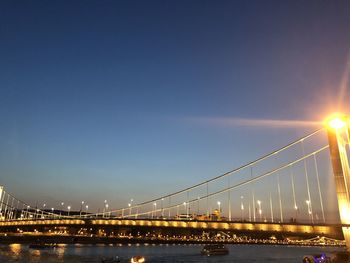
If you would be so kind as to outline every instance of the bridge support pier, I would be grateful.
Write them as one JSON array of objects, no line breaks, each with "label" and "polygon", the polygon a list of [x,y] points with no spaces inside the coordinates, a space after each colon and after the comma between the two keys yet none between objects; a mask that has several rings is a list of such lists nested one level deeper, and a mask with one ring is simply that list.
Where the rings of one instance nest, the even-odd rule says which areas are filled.
[{"label": "bridge support pier", "polygon": [[349,165],[346,148],[348,132],[349,126],[347,117],[344,117],[340,120],[343,121],[343,125],[334,126],[330,123],[328,130],[328,135],[330,154],[332,164],[335,183],[339,210],[341,222],[344,225],[349,225],[342,227],[343,234],[345,239],[347,248],[350,249],[350,192],[350,172]]}]

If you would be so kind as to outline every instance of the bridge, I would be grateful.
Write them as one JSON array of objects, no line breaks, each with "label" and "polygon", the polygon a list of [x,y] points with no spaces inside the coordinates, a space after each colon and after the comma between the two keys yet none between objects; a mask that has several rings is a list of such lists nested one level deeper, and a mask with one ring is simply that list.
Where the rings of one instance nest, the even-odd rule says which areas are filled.
[{"label": "bridge", "polygon": [[348,160],[349,150],[349,119],[345,116],[337,116],[328,121],[327,125],[251,162],[208,180],[175,192],[154,199],[136,203],[132,199],[126,207],[114,209],[105,201],[102,211],[95,213],[88,210],[88,206],[81,202],[79,210],[72,210],[72,206],[62,209],[49,208],[46,204],[41,206],[28,204],[6,191],[4,187],[0,187],[0,233],[7,234],[34,233],[66,234],[92,236],[109,236],[115,233],[142,233],[146,235],[153,231],[161,235],[170,235],[175,233],[198,234],[211,231],[217,233],[221,231],[230,235],[236,234],[268,236],[279,234],[286,236],[296,235],[301,237],[324,236],[330,238],[345,239],[347,246],[350,247],[350,176]]}]

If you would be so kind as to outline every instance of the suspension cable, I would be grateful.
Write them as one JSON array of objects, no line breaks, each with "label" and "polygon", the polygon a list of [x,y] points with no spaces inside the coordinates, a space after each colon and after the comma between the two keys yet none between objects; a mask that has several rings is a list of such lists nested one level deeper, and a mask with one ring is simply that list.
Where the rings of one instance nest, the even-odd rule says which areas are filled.
[{"label": "suspension cable", "polygon": [[[209,201],[209,197],[216,195],[220,193],[229,191],[237,187],[250,183],[252,183],[259,179],[274,173],[291,165],[307,158],[312,154],[314,154],[327,148],[328,145],[310,154],[306,155],[299,159],[295,161],[280,167],[256,177],[252,177],[248,180],[234,185],[230,185],[225,189],[211,193],[208,192],[209,183],[213,182],[227,176],[238,172],[248,167],[252,168],[256,164],[291,147],[307,139],[325,129],[321,128],[287,145],[246,164],[225,173],[195,185],[161,197],[147,201],[136,204],[131,208],[137,207],[138,208],[145,205],[167,198],[169,198],[169,207],[162,209],[170,209],[178,206],[178,204],[170,205],[170,198],[185,192],[189,193],[189,191],[204,185],[208,186],[207,187],[207,193],[205,197],[199,197],[195,199],[186,201],[188,206],[194,201],[198,201],[204,198],[207,198],[207,204]],[[27,214],[33,213],[28,209],[32,207],[26,203],[8,193],[4,191],[3,192],[2,200],[0,200],[0,206],[3,206],[5,200],[5,196],[7,193],[7,201],[5,207],[5,213],[7,212],[9,204],[8,203],[10,196],[13,202],[15,200],[19,203],[23,204],[23,206],[27,208]],[[40,213],[47,215],[55,216],[55,213],[36,208],[33,214]],[[124,213],[124,208],[114,210],[107,212],[110,214],[117,212],[123,211]],[[94,214],[90,214],[89,216],[98,215],[103,215],[106,213],[98,213]],[[71,216],[61,215],[60,217],[67,218],[71,218],[75,216]]]},{"label": "suspension cable", "polygon": [[211,182],[215,181],[224,177],[231,174],[236,173],[248,167],[250,167],[266,159],[287,149],[299,143],[324,130],[324,128],[320,128],[301,138],[294,141],[294,142],[290,143],[287,145],[261,157],[253,161],[236,168],[225,173],[195,185],[163,196],[147,201],[137,204],[140,205],[144,205],[150,203],[152,203],[161,199],[162,198],[168,198],[169,196],[173,196],[178,195],[185,192],[189,190],[192,190],[199,187]]},{"label": "suspension cable", "polygon": [[317,180],[319,195],[321,208],[322,212],[323,221],[325,224],[325,217],[323,203],[322,195],[320,185],[319,175],[317,161],[315,153],[314,155],[314,160],[316,176]]},{"label": "suspension cable", "polygon": [[[232,185],[231,186],[212,193],[208,193],[207,195],[193,199],[189,200],[188,204],[192,204],[194,202],[218,195],[226,192],[243,186],[257,181],[263,178],[276,173],[284,169],[292,166],[311,157],[312,156],[321,152],[329,148],[329,145],[325,145],[319,149],[312,152],[308,154],[303,156],[298,159],[283,165],[276,168],[260,175],[242,182]],[[164,208],[165,209],[170,209],[178,207],[182,203],[176,203],[178,204],[173,204],[172,206]],[[113,212],[111,213],[120,211],[122,209],[118,209],[119,210],[110,211]],[[139,215],[146,214],[150,212],[145,212],[143,213],[139,213]],[[103,213],[99,213],[97,214],[101,214]]]}]

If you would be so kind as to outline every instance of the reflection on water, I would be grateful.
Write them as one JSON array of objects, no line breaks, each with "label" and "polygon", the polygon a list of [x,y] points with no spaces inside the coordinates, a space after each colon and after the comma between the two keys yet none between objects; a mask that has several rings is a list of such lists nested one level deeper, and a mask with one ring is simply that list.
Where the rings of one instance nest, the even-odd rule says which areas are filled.
[{"label": "reflection on water", "polygon": [[231,253],[225,256],[209,257],[200,255],[201,245],[146,245],[140,244],[130,245],[123,245],[119,244],[113,245],[60,245],[55,248],[38,250],[34,249],[29,249],[28,245],[12,244],[10,245],[0,245],[0,262],[31,263],[100,263],[102,257],[112,257],[119,256],[123,262],[128,262],[132,256],[139,255],[145,255],[147,262],[158,263],[163,263],[168,262],[179,263],[190,262],[194,263],[205,262],[211,263],[218,262],[226,263],[231,262],[241,263],[266,262],[278,262],[291,263],[302,262],[302,256],[306,254],[310,254],[322,252],[329,253],[332,251],[344,249],[342,248],[308,247],[301,247],[250,245],[227,245]]},{"label": "reflection on water", "polygon": [[21,253],[21,248],[22,248],[21,244],[13,244],[9,245],[9,248],[11,252],[12,253],[17,256]]},{"label": "reflection on water", "polygon": [[62,263],[63,261],[67,245],[66,244],[62,244],[57,247],[55,249],[56,254],[59,260],[61,260]]},{"label": "reflection on water", "polygon": [[40,262],[41,256],[41,251],[39,250],[35,250],[31,249],[30,251],[29,249],[30,254],[30,258],[32,261],[33,262]]}]

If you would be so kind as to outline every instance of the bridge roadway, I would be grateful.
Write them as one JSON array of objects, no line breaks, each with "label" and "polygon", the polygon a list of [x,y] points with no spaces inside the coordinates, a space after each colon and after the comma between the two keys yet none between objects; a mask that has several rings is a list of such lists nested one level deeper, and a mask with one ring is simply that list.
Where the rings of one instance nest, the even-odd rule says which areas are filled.
[{"label": "bridge roadway", "polygon": [[178,229],[199,230],[208,231],[212,230],[221,231],[229,231],[239,233],[264,233],[293,235],[320,236],[324,236],[337,239],[343,239],[342,226],[339,224],[311,224],[289,223],[245,222],[210,221],[180,220],[174,220],[170,219],[166,220],[154,219],[131,219],[105,218],[93,219],[89,218],[79,219],[71,218],[73,219],[47,219],[25,220],[0,221],[0,232],[10,232],[15,231],[19,228],[25,228],[31,230],[42,227],[51,227],[59,226],[87,228],[90,227],[102,229],[119,228],[123,227],[140,229],[144,228],[153,229],[161,229],[165,230],[170,229]]}]

